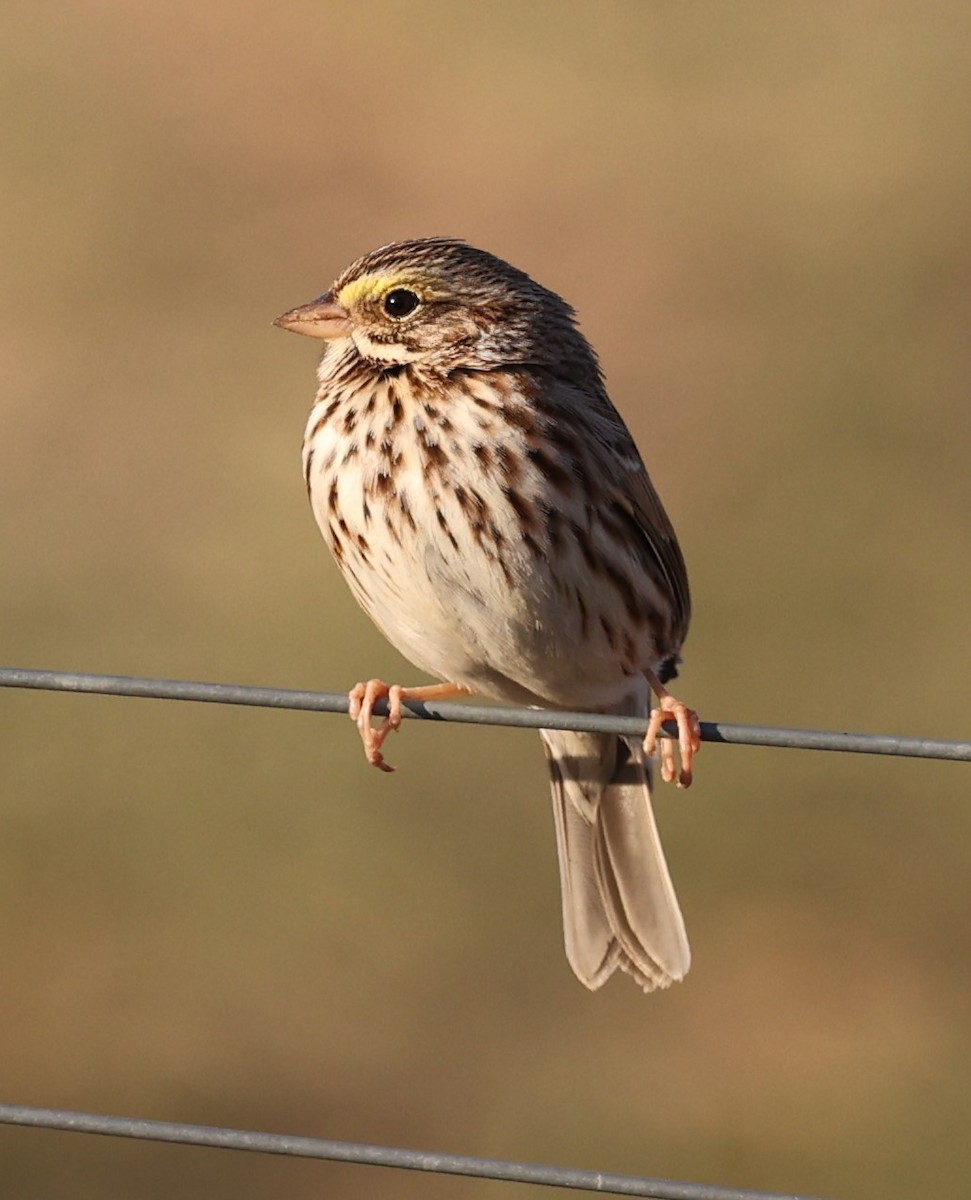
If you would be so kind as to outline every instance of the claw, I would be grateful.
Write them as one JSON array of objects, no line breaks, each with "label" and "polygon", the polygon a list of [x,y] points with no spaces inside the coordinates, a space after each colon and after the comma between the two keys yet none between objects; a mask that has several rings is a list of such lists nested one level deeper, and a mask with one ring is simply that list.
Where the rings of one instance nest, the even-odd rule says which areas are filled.
[{"label": "claw", "polygon": [[697,713],[675,698],[655,680],[648,676],[658,696],[658,707],[652,709],[643,745],[646,754],[653,755],[663,723],[673,718],[676,724],[678,733],[678,748],[681,765],[679,770],[677,766],[673,738],[662,738],[660,751],[662,779],[666,782],[677,782],[677,787],[686,788],[691,785],[693,777],[693,757],[701,748],[701,726]]},{"label": "claw", "polygon": [[[382,746],[388,735],[400,728],[403,716],[402,705],[405,699],[425,700],[450,698],[468,693],[468,689],[458,685],[447,683],[413,687],[387,684],[378,678],[359,682],[349,691],[349,715],[356,724],[368,763],[385,772],[393,772],[395,768],[386,762],[382,753]],[[388,699],[388,715],[383,717],[379,726],[373,727],[374,709],[377,700]]]},{"label": "claw", "polygon": [[[397,685],[390,686],[378,679],[372,679],[366,682],[358,682],[349,692],[349,715],[356,724],[368,763],[389,774],[395,769],[384,760],[381,748],[389,733],[399,728],[401,723],[401,687]],[[389,698],[389,713],[376,729],[372,724],[375,703],[382,698]]]}]

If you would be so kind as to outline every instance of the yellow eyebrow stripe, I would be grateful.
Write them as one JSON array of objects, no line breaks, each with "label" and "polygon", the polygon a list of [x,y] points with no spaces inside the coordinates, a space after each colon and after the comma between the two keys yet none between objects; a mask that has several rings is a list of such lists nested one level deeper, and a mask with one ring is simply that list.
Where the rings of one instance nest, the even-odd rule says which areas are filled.
[{"label": "yellow eyebrow stripe", "polygon": [[337,298],[339,303],[346,308],[352,307],[361,300],[380,295],[396,286],[401,286],[405,281],[403,276],[385,273],[366,275],[350,281],[339,292]]}]

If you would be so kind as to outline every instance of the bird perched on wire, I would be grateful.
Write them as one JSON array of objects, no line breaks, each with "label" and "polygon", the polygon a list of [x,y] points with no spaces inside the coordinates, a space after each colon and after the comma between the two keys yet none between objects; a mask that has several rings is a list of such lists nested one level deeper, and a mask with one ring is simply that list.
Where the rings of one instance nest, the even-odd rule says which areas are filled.
[{"label": "bird perched on wire", "polygon": [[[350,691],[350,707],[370,762],[387,771],[382,745],[400,723],[402,701],[474,694],[545,708],[650,716],[646,739],[546,730],[541,733],[551,774],[567,957],[578,978],[593,990],[619,966],[648,991],[681,979],[691,963],[686,933],[651,811],[651,759],[663,720],[676,722],[680,765],[671,739],[661,739],[662,776],[687,788],[701,737],[697,715],[668,692],[689,622],[689,585],[677,539],[628,430],[607,395],[596,354],[576,326],[574,311],[561,298],[503,260],[453,238],[431,237],[385,245],[351,264],[324,295],[277,318],[278,327],[324,340],[317,394],[306,429],[302,458],[311,504],[321,532],[358,602],[397,649],[440,683],[406,688],[371,679]],[[372,709],[387,697],[389,715],[375,728]]]}]

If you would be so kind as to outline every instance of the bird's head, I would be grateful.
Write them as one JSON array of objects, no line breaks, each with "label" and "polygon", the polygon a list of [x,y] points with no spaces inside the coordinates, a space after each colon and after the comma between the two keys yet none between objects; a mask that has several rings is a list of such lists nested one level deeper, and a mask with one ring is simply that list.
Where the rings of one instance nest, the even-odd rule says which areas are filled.
[{"label": "bird's head", "polygon": [[345,270],[327,293],[282,315],[274,323],[282,328],[334,342],[350,338],[360,357],[379,364],[419,363],[443,371],[459,368],[486,369],[517,364],[548,365],[578,356],[594,362],[591,350],[575,327],[573,310],[561,299],[503,260],[456,239],[436,237],[394,243],[368,253]]}]

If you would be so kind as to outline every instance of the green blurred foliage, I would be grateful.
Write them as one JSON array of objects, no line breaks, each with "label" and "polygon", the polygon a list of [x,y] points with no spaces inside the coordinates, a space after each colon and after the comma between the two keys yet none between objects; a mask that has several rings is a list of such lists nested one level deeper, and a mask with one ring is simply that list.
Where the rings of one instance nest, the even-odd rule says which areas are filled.
[{"label": "green blurred foliage", "polygon": [[[415,677],[355,608],[317,537],[304,497],[297,452],[313,389],[314,347],[270,329],[275,314],[318,293],[358,253],[401,236],[456,233],[513,261],[574,302],[682,536],[697,605],[681,690],[705,718],[962,737],[969,736],[971,165],[971,16],[965,3],[481,3],[141,3],[7,0],[0,13],[1,306],[0,660],[18,665],[341,689],[363,674]],[[709,747],[690,796],[664,790],[657,807],[696,954],[687,982],[649,998],[621,978],[593,997],[574,982],[561,951],[555,858],[541,753],[531,734],[410,727],[393,745],[394,778],[366,769],[349,725],[328,717],[13,692],[0,696],[0,1055],[6,1100],[311,1134],[874,1200],[967,1195],[971,1109],[971,809],[966,766]],[[26,1200],[105,1197],[506,1196],[503,1186],[4,1129],[0,1165],[7,1191]]]}]

